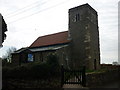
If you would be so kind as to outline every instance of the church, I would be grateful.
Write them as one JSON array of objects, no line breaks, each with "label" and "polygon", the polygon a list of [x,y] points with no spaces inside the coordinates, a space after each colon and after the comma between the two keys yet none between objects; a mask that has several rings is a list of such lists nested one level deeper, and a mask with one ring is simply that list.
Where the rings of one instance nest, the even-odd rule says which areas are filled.
[{"label": "church", "polygon": [[38,37],[30,46],[26,48],[22,48],[18,50],[12,54],[12,63],[17,64],[15,65],[20,65],[23,63],[31,62],[35,61],[39,61],[44,62],[49,54],[54,53],[59,57],[59,64],[62,65],[63,65],[68,68],[72,68],[76,69],[81,67],[82,66],[86,66],[87,69],[95,70],[100,68],[100,50],[99,35],[98,18],[97,11],[90,6],[88,3],[69,9],[69,13],[68,17],[69,17],[68,31],[60,32],[48,35]]}]

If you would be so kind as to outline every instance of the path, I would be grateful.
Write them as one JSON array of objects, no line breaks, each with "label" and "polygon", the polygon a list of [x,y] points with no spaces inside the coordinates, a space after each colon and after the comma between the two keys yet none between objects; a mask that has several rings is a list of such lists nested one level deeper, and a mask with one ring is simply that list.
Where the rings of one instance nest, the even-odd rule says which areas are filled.
[{"label": "path", "polygon": [[64,84],[63,86],[64,90],[66,88],[86,88],[84,87],[79,84]]},{"label": "path", "polygon": [[[74,88],[78,89],[82,89],[89,90],[91,88],[87,87],[84,87],[79,84],[64,84],[63,86],[64,90],[68,90],[66,89],[71,88],[72,89],[73,87],[73,90],[74,90]],[[106,84],[103,86],[91,87],[94,88],[119,88],[120,90],[120,82],[112,82],[108,84]]]},{"label": "path", "polygon": [[[77,84],[64,84],[63,87],[64,89],[71,88],[86,88],[82,86],[83,85]],[[70,78],[72,79],[68,80],[68,82],[73,82],[71,81],[75,82],[79,80],[76,78]]]}]

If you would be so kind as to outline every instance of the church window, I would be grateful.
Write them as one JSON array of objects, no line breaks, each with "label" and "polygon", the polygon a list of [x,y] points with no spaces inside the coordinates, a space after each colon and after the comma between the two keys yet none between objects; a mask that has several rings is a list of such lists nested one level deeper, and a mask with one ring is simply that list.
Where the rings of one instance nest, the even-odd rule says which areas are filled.
[{"label": "church window", "polygon": [[78,13],[77,15],[77,19],[79,22],[80,18],[80,15]]},{"label": "church window", "polygon": [[74,22],[76,22],[76,16],[74,16],[72,20]]},{"label": "church window", "polygon": [[77,14],[73,17],[73,22],[74,22],[80,21],[80,14],[79,13]]},{"label": "church window", "polygon": [[33,55],[32,54],[28,54],[28,61],[31,62],[33,61]]},{"label": "church window", "polygon": [[80,13],[76,14],[76,21],[79,21],[80,19],[80,15],[78,14]]}]

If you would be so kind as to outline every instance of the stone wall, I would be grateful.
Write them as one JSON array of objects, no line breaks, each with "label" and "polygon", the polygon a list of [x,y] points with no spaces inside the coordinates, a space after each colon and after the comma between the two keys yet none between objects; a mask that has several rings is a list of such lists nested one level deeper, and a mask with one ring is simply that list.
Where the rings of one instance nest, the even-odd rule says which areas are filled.
[{"label": "stone wall", "polygon": [[20,55],[18,54],[12,54],[12,64],[17,65],[19,65],[19,61]]},{"label": "stone wall", "polygon": [[108,84],[112,82],[114,82],[120,80],[119,78],[120,74],[120,69],[115,69],[117,70],[112,70],[98,73],[88,73],[86,76],[87,83],[87,87],[93,87],[102,86],[106,84]]},{"label": "stone wall", "polygon": [[108,64],[101,64],[101,69],[108,69],[106,70],[118,69],[120,68],[120,65],[116,65]]},{"label": "stone wall", "polygon": [[47,56],[53,53],[55,53],[55,51],[44,51],[42,52],[37,52],[33,53],[34,59],[34,61],[38,62],[37,61],[41,62],[45,62],[47,60]]},{"label": "stone wall", "polygon": [[57,50],[56,49],[56,53],[59,59],[59,63],[60,65],[64,65],[64,67],[68,68],[70,65],[70,61],[69,52],[70,54],[69,50],[69,46],[67,46],[62,48],[61,48]]}]

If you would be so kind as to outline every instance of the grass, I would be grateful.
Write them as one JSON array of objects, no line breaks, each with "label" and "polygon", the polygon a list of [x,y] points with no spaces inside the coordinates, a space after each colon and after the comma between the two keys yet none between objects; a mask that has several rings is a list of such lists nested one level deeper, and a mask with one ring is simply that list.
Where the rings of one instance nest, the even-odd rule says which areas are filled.
[{"label": "grass", "polygon": [[87,69],[86,72],[87,73],[99,73],[108,72],[112,70],[113,71],[114,70],[118,70],[118,68],[112,68],[106,67],[108,68],[102,67],[100,68],[102,69],[95,70],[91,70]]}]

